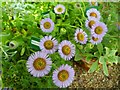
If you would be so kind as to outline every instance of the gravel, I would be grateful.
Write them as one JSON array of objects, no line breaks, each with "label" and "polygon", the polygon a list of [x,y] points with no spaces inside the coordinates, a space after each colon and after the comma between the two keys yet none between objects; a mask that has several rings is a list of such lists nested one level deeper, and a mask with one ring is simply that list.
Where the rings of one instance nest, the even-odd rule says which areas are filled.
[{"label": "gravel", "polygon": [[120,90],[120,66],[119,64],[117,65],[114,64],[113,66],[108,65],[109,76],[105,76],[103,73],[103,71],[101,67],[99,70],[98,70],[92,73],[88,73],[85,67],[84,68],[81,64],[74,62],[73,66],[75,71],[76,72],[74,81],[69,88],[108,88],[106,89],[111,88],[113,88],[118,90],[119,88]]}]

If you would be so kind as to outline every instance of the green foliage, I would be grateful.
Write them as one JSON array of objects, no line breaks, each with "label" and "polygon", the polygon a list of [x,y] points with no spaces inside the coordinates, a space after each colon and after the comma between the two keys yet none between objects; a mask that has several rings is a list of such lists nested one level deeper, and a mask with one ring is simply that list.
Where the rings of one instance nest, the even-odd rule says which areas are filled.
[{"label": "green foliage", "polygon": [[[54,70],[63,64],[67,64],[72,65],[72,62],[68,61],[66,61],[59,56],[58,52],[54,52],[56,53],[50,55],[51,58],[53,63],[52,65],[52,69],[48,75],[42,78],[36,78],[30,75],[30,74],[27,70],[26,66],[26,62],[31,53],[33,53],[41,49],[38,47],[31,44],[31,38],[33,41],[33,37],[36,41],[38,41],[43,37],[47,35],[51,35],[57,39],[59,43],[63,40],[68,40],[72,42],[75,46],[76,47],[76,51],[75,56],[73,61],[79,61],[85,57],[88,63],[92,58],[96,58],[96,62],[94,62],[89,71],[89,72],[93,72],[97,69],[99,64],[97,63],[100,62],[103,66],[103,71],[108,77],[107,63],[106,65],[107,62],[111,64],[115,63],[116,65],[119,61],[118,60],[119,57],[116,54],[117,52],[119,56],[120,54],[117,49],[119,48],[118,42],[119,34],[118,36],[119,31],[117,29],[116,24],[118,17],[117,12],[116,3],[112,3],[108,2],[102,4],[101,3],[99,7],[94,7],[97,8],[100,12],[102,17],[101,21],[106,23],[108,28],[108,32],[107,33],[103,39],[102,43],[98,44],[99,45],[94,45],[88,42],[87,44],[83,45],[80,44],[75,42],[74,37],[75,29],[79,27],[80,28],[82,28],[90,37],[90,33],[89,30],[85,27],[86,13],[85,15],[86,9],[87,8],[89,8],[89,4],[86,2],[81,2],[79,3],[81,7],[79,8],[75,6],[75,2],[66,3],[66,2],[60,3],[62,4],[66,7],[66,11],[63,15],[58,15],[54,13],[54,7],[59,3],[57,2],[39,2],[11,3],[6,2],[2,3],[2,32],[0,35],[0,41],[1,39],[0,48],[0,53],[2,53],[2,71],[3,69],[2,78],[3,87],[13,87],[18,89],[41,88],[58,88],[53,84],[52,79],[52,74],[53,70]],[[45,17],[49,17],[53,20],[55,24],[55,28],[52,33],[44,33],[40,28],[40,20]],[[16,47],[11,48],[10,43],[10,42],[14,43]],[[34,38],[38,38],[37,40]]]},{"label": "green foliage", "polygon": [[108,74],[107,65],[105,64],[109,64],[108,63],[112,65],[113,65],[113,63],[117,64],[119,59],[118,60],[118,56],[115,55],[117,51],[118,50],[110,50],[109,48],[105,47],[106,51],[104,55],[105,56],[100,56],[99,61],[103,66],[103,71],[106,76],[108,76]]},{"label": "green foliage", "polygon": [[75,57],[74,60],[77,61],[81,60],[82,58],[81,53],[79,49],[76,49]]},{"label": "green foliage", "polygon": [[102,65],[104,62],[105,61],[111,64],[115,63],[116,65],[118,62],[118,56],[115,55],[117,51],[118,50],[110,50],[109,48],[105,47],[106,51],[105,55],[104,56],[100,56],[99,60]]},{"label": "green foliage", "polygon": [[103,71],[106,76],[110,75],[108,73],[107,64],[106,66],[106,62],[107,61],[103,60]]},{"label": "green foliage", "polygon": [[99,50],[100,56],[103,52],[103,46],[100,42],[100,44],[97,44],[98,52]]},{"label": "green foliage", "polygon": [[97,61],[93,63],[88,72],[91,73],[95,71],[98,67],[98,60],[95,60]]}]

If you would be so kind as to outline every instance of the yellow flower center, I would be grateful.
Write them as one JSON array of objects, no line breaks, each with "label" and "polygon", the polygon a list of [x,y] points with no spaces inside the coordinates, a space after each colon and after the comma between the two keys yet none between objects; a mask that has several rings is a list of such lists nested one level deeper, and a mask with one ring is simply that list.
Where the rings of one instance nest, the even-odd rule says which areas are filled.
[{"label": "yellow flower center", "polygon": [[47,40],[46,42],[45,40],[44,47],[49,50],[53,48],[54,44],[53,44],[52,40]]},{"label": "yellow flower center", "polygon": [[90,28],[94,25],[92,24],[95,24],[95,21],[93,20],[91,20],[88,25]]},{"label": "yellow flower center", "polygon": [[69,75],[68,71],[64,70],[63,70],[59,72],[58,75],[58,79],[63,82],[67,80],[69,76]]},{"label": "yellow flower center", "polygon": [[91,15],[90,16],[96,17],[97,19],[97,14],[93,12],[89,14]]},{"label": "yellow flower center", "polygon": [[57,9],[58,12],[62,12],[63,9],[60,7],[58,8]]},{"label": "yellow flower center", "polygon": [[95,5],[96,2],[92,1],[91,4],[94,5]]},{"label": "yellow flower center", "polygon": [[95,33],[98,34],[102,34],[103,30],[103,28],[99,26],[95,28]]},{"label": "yellow flower center", "polygon": [[77,39],[81,41],[85,40],[84,39],[84,34],[80,33],[77,34]]},{"label": "yellow flower center", "polygon": [[49,22],[45,22],[43,26],[44,26],[45,29],[49,29],[51,27],[51,23]]},{"label": "yellow flower center", "polygon": [[68,45],[64,45],[62,48],[62,52],[66,55],[69,55],[71,51],[71,49]]},{"label": "yellow flower center", "polygon": [[98,41],[98,38],[93,37],[91,38],[95,41]]},{"label": "yellow flower center", "polygon": [[46,63],[45,59],[41,58],[37,58],[33,63],[34,68],[37,70],[42,70],[46,67]]}]

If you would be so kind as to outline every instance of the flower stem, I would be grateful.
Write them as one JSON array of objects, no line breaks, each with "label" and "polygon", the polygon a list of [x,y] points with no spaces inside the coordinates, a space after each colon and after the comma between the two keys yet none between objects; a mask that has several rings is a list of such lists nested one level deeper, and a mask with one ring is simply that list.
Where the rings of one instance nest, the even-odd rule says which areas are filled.
[{"label": "flower stem", "polygon": [[2,47],[0,47],[2,52],[4,53],[6,58],[8,58],[8,54],[6,53]]}]

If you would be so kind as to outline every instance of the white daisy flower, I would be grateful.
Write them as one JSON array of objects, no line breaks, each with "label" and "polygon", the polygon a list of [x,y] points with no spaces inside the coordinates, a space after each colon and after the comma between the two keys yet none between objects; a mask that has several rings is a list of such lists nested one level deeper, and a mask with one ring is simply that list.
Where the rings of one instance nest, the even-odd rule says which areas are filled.
[{"label": "white daisy flower", "polygon": [[94,17],[98,19],[99,21],[101,17],[100,14],[100,12],[96,9],[94,8],[90,8],[92,9],[87,10],[86,14],[88,17],[89,20],[91,17]]},{"label": "white daisy flower", "polygon": [[108,30],[106,25],[102,22],[97,22],[92,26],[91,33],[94,37],[96,37],[100,38],[104,36]]},{"label": "white daisy flower", "polygon": [[65,12],[65,6],[61,4],[58,4],[58,5],[54,7],[54,12],[57,14],[61,14]]},{"label": "white daisy flower", "polygon": [[97,38],[99,37],[94,38],[96,37],[92,36],[91,37],[90,42],[93,44],[98,44],[102,42],[103,38],[101,37]]},{"label": "white daisy flower", "polygon": [[75,40],[78,44],[78,42],[82,44],[86,44],[88,37],[87,39],[87,34],[81,29],[77,28],[75,34]]},{"label": "white daisy flower", "polygon": [[46,53],[38,51],[39,52],[36,52],[32,54],[31,53],[31,57],[30,55],[26,64],[28,69],[28,72],[31,72],[29,73],[35,77],[42,77],[49,73],[51,68],[51,64],[52,64],[51,58],[48,58],[48,55]]},{"label": "white daisy flower", "polygon": [[54,38],[51,37],[53,36],[47,36],[43,37],[40,41],[40,42],[39,46],[42,51],[44,51],[49,54],[52,54],[57,50],[58,46],[58,41]]},{"label": "white daisy flower", "polygon": [[70,60],[75,54],[75,46],[69,41],[65,40],[61,42],[58,47],[58,51],[61,57],[65,59],[66,60]]},{"label": "white daisy flower", "polygon": [[58,68],[59,69],[54,70],[52,78],[55,85],[61,88],[65,88],[69,86],[72,82],[74,79],[75,72],[73,68],[70,66],[66,64],[67,65],[63,65]]},{"label": "white daisy flower", "polygon": [[46,19],[42,19],[40,23],[40,27],[43,32],[52,32],[54,29],[54,22],[49,18],[44,18]]},{"label": "white daisy flower", "polygon": [[94,17],[92,17],[88,19],[85,21],[85,26],[89,29],[91,29],[93,25],[97,22],[99,22],[99,20],[98,20]]},{"label": "white daisy flower", "polygon": [[93,6],[98,6],[98,4],[97,0],[89,0],[90,5]]}]

